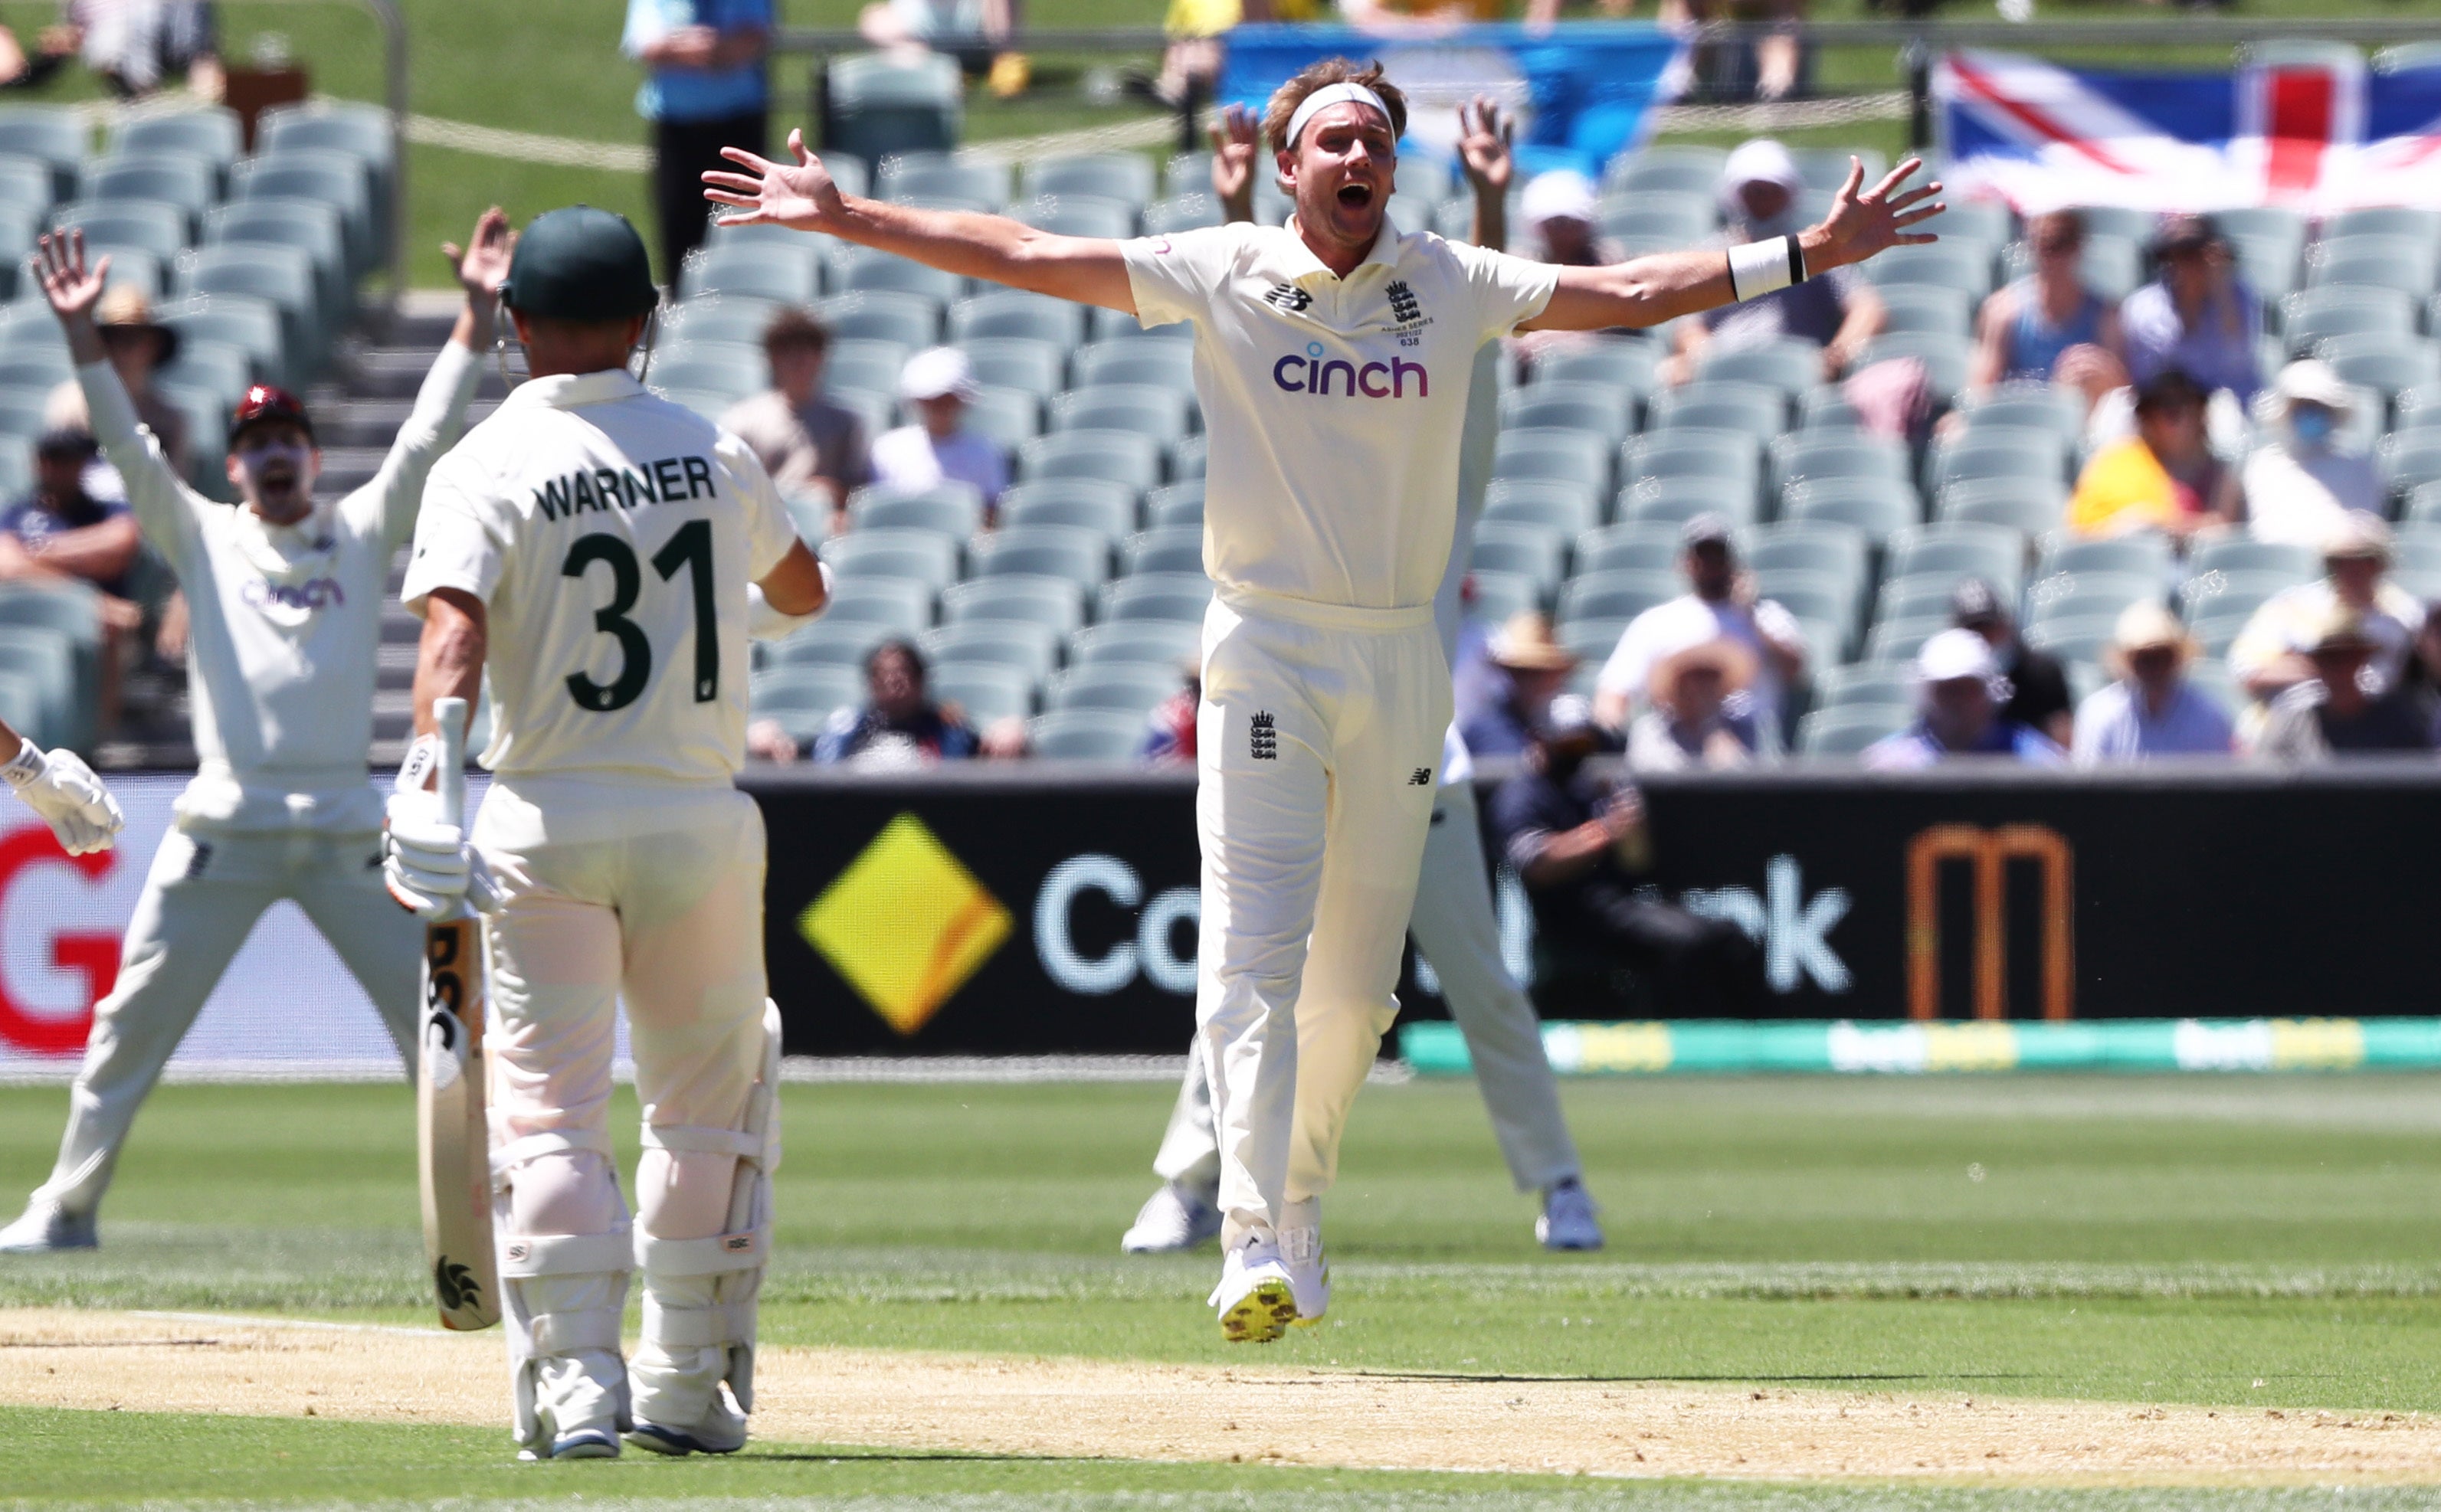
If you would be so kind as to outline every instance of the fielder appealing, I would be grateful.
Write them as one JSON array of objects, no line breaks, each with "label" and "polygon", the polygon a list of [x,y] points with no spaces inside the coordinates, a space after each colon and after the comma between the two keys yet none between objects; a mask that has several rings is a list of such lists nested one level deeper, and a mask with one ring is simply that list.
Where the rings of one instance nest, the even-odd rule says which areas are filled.
[{"label": "fielder appealing", "polygon": [[45,751],[0,719],[0,777],[48,824],[64,852],[71,856],[110,849],[125,819],[118,801],[81,758],[68,750]]},{"label": "fielder appealing", "polygon": [[[1482,846],[1469,756],[1454,727],[1445,733],[1435,804],[1408,929],[1435,971],[1461,1033],[1502,1154],[1518,1190],[1540,1195],[1536,1240],[1554,1250],[1583,1251],[1601,1248],[1602,1232],[1560,1102],[1533,1005],[1506,968]],[[1125,1252],[1158,1253],[1192,1249],[1219,1234],[1220,1157],[1209,1080],[1202,1056],[1190,1046],[1187,1071],[1152,1166],[1163,1180],[1121,1239]],[[1455,545],[1434,603],[1444,657],[1454,656],[1474,526],[1482,510],[1497,437],[1499,342],[1481,348],[1469,387],[1460,460]],[[1492,102],[1482,99],[1460,112],[1459,152],[1475,197],[1474,243],[1497,248],[1505,237],[1505,196],[1512,167],[1508,131]],[[1232,221],[1252,221],[1250,172],[1256,142],[1252,113],[1231,106],[1214,134],[1213,187]]]},{"label": "fielder appealing", "polygon": [[844,196],[795,135],[787,166],[732,148],[725,155],[752,171],[707,173],[708,197],[744,211],[724,219],[823,231],[957,273],[1132,313],[1144,323],[1195,322],[1195,379],[1209,438],[1204,563],[1219,590],[1204,625],[1197,812],[1202,864],[1198,1017],[1221,1150],[1222,1277],[1211,1299],[1227,1340],[1268,1341],[1328,1306],[1318,1199],[1331,1183],[1345,1117],[1397,1009],[1393,987],[1435,798],[1452,692],[1432,609],[1453,546],[1460,444],[1472,371],[1483,343],[1516,329],[1641,327],[1770,290],[1908,238],[1902,228],[1937,212],[1931,188],[1897,192],[1914,161],[1867,191],[1857,166],[1823,225],[1734,249],[1644,257],[1611,268],[1555,267],[1399,230],[1386,217],[1405,102],[1380,71],[1331,59],[1303,70],[1271,99],[1264,129],[1297,213],[1288,228],[1239,225],[1123,242],[1055,236],[997,216],[928,210]]},{"label": "fielder appealing", "polygon": [[81,231],[43,239],[35,268],[68,337],[98,440],[119,473],[144,535],[173,567],[190,609],[190,673],[199,771],[178,801],[176,826],[159,846],[126,934],[117,985],[98,1007],[56,1166],[21,1218],[0,1233],[0,1251],[93,1248],[96,1213],[139,1106],[260,914],[282,897],[296,900],[363,986],[409,1065],[414,1056],[422,927],[387,896],[379,881],[381,801],[366,778],[380,619],[389,560],[414,528],[426,471],[454,438],[474,392],[512,238],[497,208],[479,220],[466,253],[449,246],[467,302],[376,477],[335,504],[312,496],[319,458],[305,408],[282,389],[252,387],[232,418],[226,473],[244,502],[235,507],[208,500],[180,481],[109,365],[91,314],[106,284],[108,258],[88,269]]},{"label": "fielder appealing", "polygon": [[[479,871],[499,905],[485,927],[493,1027],[487,1035],[497,1266],[513,1373],[515,1435],[525,1457],[608,1457],[626,1441],[666,1454],[738,1449],[751,1407],[756,1298],[769,1243],[771,1173],[779,1158],[777,1013],[767,1003],[762,925],[765,837],[758,808],[732,782],[744,762],[749,632],[783,635],[824,603],[822,568],[798,539],[775,488],[744,442],[638,384],[625,366],[658,299],[642,239],[620,216],[578,206],[540,216],[522,235],[503,295],[533,375],[433,471],[402,596],[425,621],[414,685],[419,742],[431,736],[436,697],[474,698],[488,662],[495,725],[483,761],[495,776],[471,837],[441,819],[438,794],[414,784],[390,799],[389,878],[398,898],[429,918],[454,906]],[[612,1165],[607,1122],[616,1007],[624,999],[644,1120],[633,1233]],[[621,1313],[633,1269],[643,1272],[642,1342],[631,1367],[621,1359]]]}]

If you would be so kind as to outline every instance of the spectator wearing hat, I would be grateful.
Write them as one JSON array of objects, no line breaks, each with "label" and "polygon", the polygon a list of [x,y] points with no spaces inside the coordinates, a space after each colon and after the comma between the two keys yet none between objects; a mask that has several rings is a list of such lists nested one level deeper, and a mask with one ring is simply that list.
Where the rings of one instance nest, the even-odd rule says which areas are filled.
[{"label": "spectator wearing hat", "polygon": [[[152,384],[155,371],[175,359],[180,340],[177,331],[158,323],[143,292],[132,284],[111,287],[96,309],[95,320],[106,355],[133,402],[138,421],[154,436],[179,477],[190,477],[191,455],[185,415],[160,396]],[[91,434],[91,423],[81,386],[72,378],[56,386],[45,399],[43,421],[46,429],[72,429]],[[116,472],[97,452],[88,487],[97,493],[123,498],[126,492]]]},{"label": "spectator wearing hat", "polygon": [[2276,377],[2272,390],[2272,420],[2263,442],[2247,459],[2241,476],[2243,513],[2253,539],[2317,547],[2339,527],[2350,511],[2378,513],[2382,501],[2381,485],[2371,458],[2338,448],[2339,433],[2357,409],[2357,394],[2325,362],[2311,358],[2289,363]]},{"label": "spectator wearing hat", "polygon": [[1138,750],[1138,760],[1149,765],[1192,768],[1196,761],[1198,722],[1202,694],[1201,655],[1191,654],[1179,659],[1182,686],[1149,711],[1145,737]]},{"label": "spectator wearing hat", "polygon": [[2394,690],[2371,691],[2368,668],[2384,648],[2360,610],[2337,603],[2295,639],[2295,652],[2310,665],[2313,675],[2286,689],[2271,704],[2251,753],[2260,761],[2284,765],[2314,765],[2351,756],[2395,753],[2428,753],[2435,747],[2432,720],[2410,700]]},{"label": "spectator wearing hat", "polygon": [[1724,639],[1710,639],[1666,655],[1656,662],[1649,677],[1650,698],[1629,727],[1626,756],[1631,768],[1638,772],[1740,768],[1768,758],[1778,747],[1746,693],[1755,675],[1756,658],[1741,645]]},{"label": "spectator wearing hat", "polygon": [[1606,729],[1625,730],[1635,704],[1645,697],[1651,671],[1662,655],[1713,639],[1727,639],[1754,656],[1757,665],[1749,692],[1759,711],[1776,726],[1784,729],[1784,691],[1803,677],[1808,652],[1798,620],[1775,601],[1757,599],[1751,577],[1740,571],[1730,527],[1720,515],[1707,513],[1691,518],[1682,530],[1682,566],[1691,591],[1643,612],[1630,622],[1598,677],[1594,706],[1596,716]]},{"label": "spectator wearing hat", "polygon": [[2233,523],[2241,509],[2237,476],[2211,449],[2206,427],[2205,392],[2196,380],[2174,368],[2142,381],[2134,404],[2137,433],[2097,450],[2082,471],[2069,507],[2069,528],[2077,534],[2091,539],[2156,530],[2182,542],[2198,532]]},{"label": "spectator wearing hat", "polygon": [[877,484],[911,492],[931,488],[945,480],[962,481],[975,487],[991,508],[1008,483],[1008,461],[1003,446],[966,426],[967,406],[977,390],[966,354],[953,347],[936,347],[916,353],[906,362],[900,383],[900,397],[915,408],[920,422],[886,432],[872,444],[871,466]]},{"label": "spectator wearing hat", "polygon": [[1511,617],[1489,641],[1486,659],[1506,677],[1506,696],[1471,716],[1460,727],[1459,734],[1470,754],[1479,757],[1517,756],[1524,751],[1549,707],[1578,665],[1577,657],[1555,639],[1548,620],[1537,611],[1521,611]]},{"label": "spectator wearing hat", "polygon": [[[1882,332],[1887,320],[1887,307],[1857,269],[1842,267],[1818,274],[1767,295],[1725,305],[1677,324],[1676,353],[1664,371],[1673,385],[1691,380],[1704,351],[1743,350],[1790,336],[1814,342],[1822,349],[1825,376],[1835,380],[1845,374],[1865,344]],[[1731,153],[1720,181],[1721,205],[1734,243],[1798,232],[1803,225],[1798,203],[1804,187],[1793,157],[1780,142],[1759,137]]]},{"label": "spectator wearing hat", "polygon": [[1624,249],[1600,235],[1597,192],[1591,181],[1575,170],[1560,169],[1539,173],[1527,184],[1519,209],[1529,240],[1518,252],[1540,261],[1560,265],[1597,266],[1625,261]]},{"label": "spectator wearing hat", "polygon": [[125,580],[141,544],[137,523],[123,497],[96,497],[87,487],[99,445],[88,430],[58,427],[44,433],[35,444],[36,480],[31,492],[0,513],[0,578],[16,581],[68,577],[90,583],[119,604],[126,614],[124,628],[132,628],[137,616],[128,603]]},{"label": "spectator wearing hat", "polygon": [[2104,659],[2115,680],[2088,696],[2076,711],[2071,754],[2077,765],[2087,766],[2140,762],[2165,757],[2230,755],[2233,745],[2233,727],[2226,710],[2184,676],[2197,647],[2179,620],[2158,602],[2133,603],[2120,615]]},{"label": "spectator wearing hat", "polygon": [[1969,370],[1969,387],[1980,393],[2004,383],[2073,382],[2085,388],[2099,381],[2088,403],[2101,391],[2125,384],[2125,352],[2116,302],[2088,288],[2082,279],[2079,260],[2087,240],[2084,217],[2075,210],[2056,210],[2029,218],[2025,238],[2034,254],[2034,271],[1988,296],[1979,314],[1977,348]]},{"label": "spectator wearing hat", "polygon": [[2255,343],[2263,326],[2260,300],[2236,272],[2230,247],[2209,222],[2200,216],[2179,215],[2165,221],[2150,246],[2160,271],[2155,280],[2131,293],[2121,305],[2121,317],[2128,372],[2139,388],[2170,370],[2184,372],[2207,394],[2227,388],[2242,403],[2251,403],[2262,381]]},{"label": "spectator wearing hat", "polygon": [[785,495],[817,498],[831,512],[834,533],[843,522],[842,513],[849,494],[872,480],[872,469],[861,419],[823,396],[823,381],[831,337],[827,327],[808,311],[785,307],[768,323],[762,338],[771,376],[771,387],[732,405],[722,417],[719,424],[747,442]]},{"label": "spectator wearing hat", "polygon": [[653,189],[662,233],[661,281],[676,285],[686,256],[701,244],[708,227],[699,174],[730,166],[720,154],[726,146],[760,153],[765,147],[768,94],[766,59],[774,31],[773,0],[629,0],[620,49],[648,70],[636,98],[636,111],[653,125]]},{"label": "spectator wearing hat", "polygon": [[2251,696],[2269,704],[2286,690],[2318,675],[2305,651],[2340,608],[2357,616],[2356,628],[2374,641],[2375,651],[2364,665],[2369,693],[2379,695],[2396,684],[2425,618],[2423,603],[2385,576],[2392,557],[2389,526],[2370,512],[2346,512],[2322,540],[2325,577],[2278,592],[2259,607],[2231,647],[2229,661],[2233,675]]},{"label": "spectator wearing hat", "polygon": [[2031,765],[2054,766],[2065,765],[2068,753],[2041,731],[2008,717],[2004,711],[2009,691],[1988,641],[1972,630],[1954,628],[1934,634],[1920,651],[1915,667],[1920,716],[1909,728],[1872,744],[1862,755],[1868,768],[1889,771],[1922,769],[1957,758],[2001,758]]},{"label": "spectator wearing hat", "polygon": [[1604,743],[1580,698],[1563,697],[1537,730],[1517,771],[1493,795],[1491,823],[1502,853],[1524,885],[1538,928],[1535,998],[1544,1013],[1618,1015],[1617,967],[1628,967],[1647,980],[1660,1010],[1681,1017],[1752,1017],[1762,1004],[1760,952],[1739,926],[1664,901],[1648,886],[1653,846],[1636,789],[1587,769],[1586,762]]},{"label": "spectator wearing hat", "polygon": [[2005,717],[2047,734],[2056,744],[2067,746],[2072,728],[2072,708],[2065,668],[2057,658],[2024,643],[2002,598],[1989,582],[1977,577],[1961,581],[1951,598],[1952,624],[1977,632],[1991,648],[2001,675],[2012,690],[2002,711]]}]

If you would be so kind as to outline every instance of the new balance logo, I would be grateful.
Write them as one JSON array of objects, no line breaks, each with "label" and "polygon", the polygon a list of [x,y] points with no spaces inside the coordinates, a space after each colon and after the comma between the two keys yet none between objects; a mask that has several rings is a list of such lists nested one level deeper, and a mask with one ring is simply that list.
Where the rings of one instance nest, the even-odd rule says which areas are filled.
[{"label": "new balance logo", "polygon": [[1394,322],[1403,325],[1415,322],[1421,318],[1420,304],[1405,280],[1392,280],[1386,286],[1385,292],[1390,302]]},{"label": "new balance logo", "polygon": [[1427,767],[1417,767],[1413,772],[1406,785],[1427,786],[1431,784],[1433,778],[1432,768]]},{"label": "new balance logo", "polygon": [[1293,314],[1301,313],[1311,306],[1312,298],[1310,294],[1289,283],[1284,282],[1274,285],[1263,297],[1264,301],[1284,312]]},{"label": "new balance logo", "polygon": [[1277,760],[1277,735],[1275,716],[1270,711],[1257,711],[1250,720],[1250,756],[1252,760],[1266,761]]}]

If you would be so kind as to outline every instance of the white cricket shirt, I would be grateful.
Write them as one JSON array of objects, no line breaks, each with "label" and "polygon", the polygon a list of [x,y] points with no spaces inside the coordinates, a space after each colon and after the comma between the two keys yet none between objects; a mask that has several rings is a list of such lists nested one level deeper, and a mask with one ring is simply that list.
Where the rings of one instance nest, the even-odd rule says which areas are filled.
[{"label": "white cricket shirt", "polygon": [[622,369],[534,379],[520,386],[432,472],[402,594],[419,616],[435,588],[457,588],[486,603],[493,735],[482,761],[506,783],[540,795],[539,782],[555,778],[728,788],[743,762],[749,678],[748,585],[773,570],[798,538],[773,484],[746,443],[688,409],[654,395]]},{"label": "white cricket shirt", "polygon": [[1556,286],[1558,268],[1420,234],[1403,234],[1386,220],[1370,254],[1344,279],[1331,273],[1293,228],[1238,224],[1122,243],[1139,320],[1148,327],[1192,319],[1196,327],[1194,376],[1208,436],[1204,567],[1224,593],[1337,610],[1380,611],[1400,623],[1430,608],[1452,550],[1462,432],[1477,350],[1545,309]]},{"label": "white cricket shirt", "polygon": [[383,822],[383,798],[367,781],[380,621],[389,559],[413,530],[427,471],[455,437],[480,373],[476,353],[453,342],[443,348],[375,477],[335,504],[319,504],[296,526],[273,526],[245,506],[210,501],[178,479],[151,432],[139,426],[125,389],[106,362],[78,369],[97,438],[120,475],[144,535],[172,567],[190,606],[190,683],[199,769],[175,808],[182,828],[377,830]]}]

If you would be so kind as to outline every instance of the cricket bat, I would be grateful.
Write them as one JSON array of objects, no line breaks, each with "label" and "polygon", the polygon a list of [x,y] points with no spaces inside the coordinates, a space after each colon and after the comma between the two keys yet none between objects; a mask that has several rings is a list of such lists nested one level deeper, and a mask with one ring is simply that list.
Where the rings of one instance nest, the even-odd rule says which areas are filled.
[{"label": "cricket bat", "polygon": [[[497,1323],[500,1318],[494,1244],[483,1032],[485,1000],[480,923],[463,902],[450,916],[426,926],[417,1079],[420,1170],[425,1243],[441,1324],[452,1330],[478,1330]],[[437,785],[443,819],[464,823],[464,760],[468,705],[464,699],[442,698],[433,705],[439,742]]]}]

